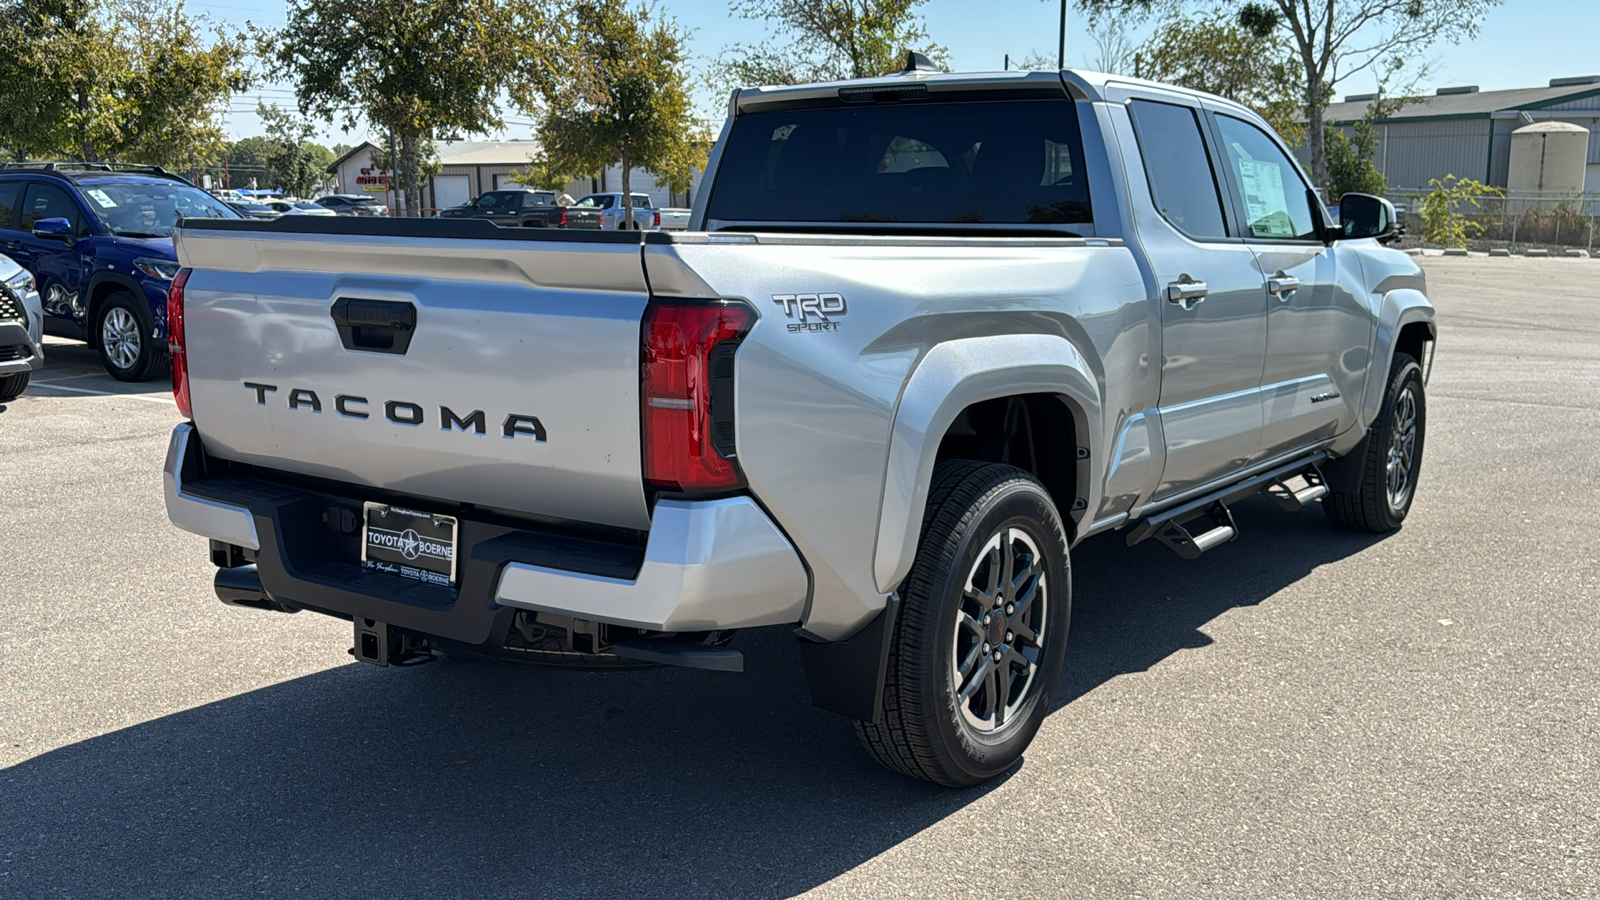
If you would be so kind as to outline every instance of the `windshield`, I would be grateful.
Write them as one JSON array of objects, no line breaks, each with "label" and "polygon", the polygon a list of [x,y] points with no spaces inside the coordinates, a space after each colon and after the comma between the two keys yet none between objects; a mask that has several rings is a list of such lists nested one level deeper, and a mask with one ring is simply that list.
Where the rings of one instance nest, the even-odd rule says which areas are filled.
[{"label": "windshield", "polygon": [[720,162],[708,210],[710,219],[755,222],[1052,225],[1092,222],[1090,201],[1075,110],[1067,100],[1027,100],[1002,102],[934,103],[863,107],[852,106],[750,113],[736,119]]},{"label": "windshield", "polygon": [[168,236],[180,218],[240,218],[239,214],[219,200],[199,189],[188,185],[173,183],[102,184],[85,187],[82,192],[108,228],[115,234],[130,236]]}]

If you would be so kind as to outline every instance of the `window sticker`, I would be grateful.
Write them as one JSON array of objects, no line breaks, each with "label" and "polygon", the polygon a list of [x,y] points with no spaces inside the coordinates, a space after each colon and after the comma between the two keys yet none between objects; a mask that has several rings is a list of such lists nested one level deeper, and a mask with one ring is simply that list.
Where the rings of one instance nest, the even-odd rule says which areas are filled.
[{"label": "window sticker", "polygon": [[103,190],[97,189],[89,189],[84,192],[97,203],[102,208],[109,209],[117,207],[117,203],[110,198]]},{"label": "window sticker", "polygon": [[1252,160],[1241,154],[1237,160],[1242,193],[1246,208],[1246,217],[1254,237],[1293,238],[1296,232],[1288,210],[1281,169],[1275,162]]}]

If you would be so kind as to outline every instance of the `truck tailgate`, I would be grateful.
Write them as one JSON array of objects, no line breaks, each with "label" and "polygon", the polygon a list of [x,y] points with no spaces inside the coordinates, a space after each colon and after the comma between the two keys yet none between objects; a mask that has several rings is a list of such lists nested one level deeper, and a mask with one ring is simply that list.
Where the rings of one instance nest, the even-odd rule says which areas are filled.
[{"label": "truck tailgate", "polygon": [[342,224],[250,229],[208,223],[178,230],[177,245],[181,263],[194,269],[185,289],[185,326],[193,418],[209,453],[223,458],[417,497],[632,529],[648,528],[640,459],[640,323],[648,298],[637,236],[475,228],[469,237],[427,236],[447,225],[400,221],[373,235]]}]

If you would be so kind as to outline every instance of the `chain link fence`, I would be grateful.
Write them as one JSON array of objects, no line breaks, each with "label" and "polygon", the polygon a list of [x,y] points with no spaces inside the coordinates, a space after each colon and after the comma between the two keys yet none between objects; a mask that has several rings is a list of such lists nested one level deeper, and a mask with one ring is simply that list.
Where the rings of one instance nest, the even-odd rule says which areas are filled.
[{"label": "chain link fence", "polygon": [[[1459,218],[1468,250],[1507,249],[1517,253],[1532,249],[1547,249],[1558,256],[1568,250],[1586,250],[1593,256],[1600,241],[1600,192],[1572,193],[1530,193],[1518,192],[1456,200],[1448,204],[1449,215]],[[1427,241],[1429,230],[1422,213],[1425,190],[1392,192],[1387,196],[1395,205],[1406,228],[1407,236],[1402,246],[1445,246]]]}]

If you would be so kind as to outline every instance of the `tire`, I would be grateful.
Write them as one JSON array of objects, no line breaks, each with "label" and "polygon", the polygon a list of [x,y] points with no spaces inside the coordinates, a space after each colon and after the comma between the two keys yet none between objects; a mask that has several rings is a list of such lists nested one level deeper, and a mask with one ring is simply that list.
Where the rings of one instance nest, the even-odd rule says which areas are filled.
[{"label": "tire", "polygon": [[[1070,619],[1070,572],[1065,530],[1047,490],[1030,474],[1009,465],[953,460],[939,463],[934,471],[922,537],[913,566],[901,589],[901,606],[890,643],[884,695],[876,724],[856,720],[855,732],[866,751],[888,769],[945,786],[975,786],[1004,772],[1019,760],[1045,718],[1062,671]],[[1037,571],[1030,583],[1027,572],[1001,599],[1029,600],[1008,605],[984,603],[984,585],[1008,557],[1011,563],[1033,558]],[[1002,654],[1005,695],[994,677],[994,653]],[[983,620],[985,608],[1012,609],[989,625]],[[979,591],[965,589],[976,580]],[[1031,643],[1023,631],[1036,633]]]},{"label": "tire", "polygon": [[1342,461],[1342,471],[1330,475],[1330,491],[1321,501],[1329,521],[1349,529],[1368,533],[1387,533],[1400,528],[1415,498],[1425,442],[1426,412],[1425,391],[1417,359],[1397,352],[1391,365],[1386,392],[1379,414],[1361,448]]},{"label": "tire", "polygon": [[165,369],[168,359],[167,347],[150,336],[153,330],[148,309],[129,292],[119,291],[107,297],[100,307],[93,323],[93,335],[103,366],[117,381],[138,382],[149,380]]},{"label": "tire", "polygon": [[30,381],[31,372],[24,372],[8,376],[0,377],[0,403],[6,403],[16,399],[25,391]]}]

